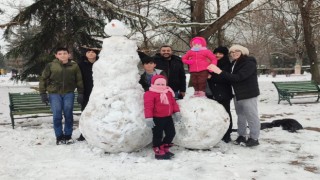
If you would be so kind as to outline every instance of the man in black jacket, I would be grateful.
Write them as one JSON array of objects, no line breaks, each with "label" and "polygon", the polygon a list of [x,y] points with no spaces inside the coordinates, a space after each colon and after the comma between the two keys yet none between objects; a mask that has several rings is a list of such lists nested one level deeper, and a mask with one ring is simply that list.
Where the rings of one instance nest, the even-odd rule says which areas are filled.
[{"label": "man in black jacket", "polygon": [[163,70],[166,74],[168,78],[168,86],[172,88],[175,93],[175,98],[177,99],[181,99],[185,96],[186,88],[186,77],[183,64],[180,57],[173,55],[172,49],[171,46],[165,45],[160,48],[160,53],[157,53],[154,57],[156,64],[156,68],[159,69]]}]

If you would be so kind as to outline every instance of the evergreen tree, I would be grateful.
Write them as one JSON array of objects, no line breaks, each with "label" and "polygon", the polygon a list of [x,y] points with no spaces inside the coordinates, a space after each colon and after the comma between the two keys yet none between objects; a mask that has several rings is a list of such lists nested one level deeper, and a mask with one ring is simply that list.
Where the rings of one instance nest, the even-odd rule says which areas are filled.
[{"label": "evergreen tree", "polygon": [[[112,11],[103,11],[93,3],[91,1],[83,0],[36,0],[33,4],[21,10],[16,16],[12,18],[4,33],[6,40],[14,39],[16,43],[12,44],[7,54],[8,58],[13,58],[22,57],[25,62],[25,67],[22,73],[22,79],[26,78],[28,74],[40,74],[46,63],[52,60],[54,50],[58,47],[65,47],[69,49],[74,58],[79,57],[79,47],[83,45],[97,47],[102,43],[95,38],[98,37],[104,37],[104,19],[112,15]],[[22,36],[22,32],[28,32],[32,34],[32,36]]]},{"label": "evergreen tree", "polygon": [[6,65],[5,67],[5,60],[4,56],[0,51],[0,69],[5,69]]}]

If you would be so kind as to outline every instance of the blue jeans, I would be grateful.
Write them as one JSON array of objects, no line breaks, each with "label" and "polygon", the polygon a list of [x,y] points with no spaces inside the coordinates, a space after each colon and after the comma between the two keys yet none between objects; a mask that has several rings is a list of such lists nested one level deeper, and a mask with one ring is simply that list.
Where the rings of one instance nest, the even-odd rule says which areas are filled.
[{"label": "blue jeans", "polygon": [[[53,124],[56,137],[60,137],[64,135],[69,136],[73,135],[72,134],[73,128],[73,110],[74,98],[74,94],[73,92],[62,95],[60,94],[49,94],[49,98],[52,114],[53,112]],[[62,130],[62,113],[63,111],[65,121],[64,132],[64,134]]]}]

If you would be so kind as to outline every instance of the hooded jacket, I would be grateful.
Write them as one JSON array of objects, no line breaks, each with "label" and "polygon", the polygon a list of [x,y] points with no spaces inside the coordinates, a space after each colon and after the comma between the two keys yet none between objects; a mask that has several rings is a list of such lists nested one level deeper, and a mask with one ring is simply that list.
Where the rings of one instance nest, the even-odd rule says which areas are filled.
[{"label": "hooded jacket", "polygon": [[[172,114],[180,111],[179,107],[174,98],[171,92],[167,92],[166,94],[168,98],[169,104],[167,104],[161,103],[160,97],[160,93],[155,92],[151,91],[147,91],[144,95],[144,108],[145,118],[161,117],[165,117],[173,115]],[[152,77],[151,84],[154,84],[155,80],[159,78],[163,78],[167,79],[164,76],[160,75],[156,75]]]},{"label": "hooded jacket", "polygon": [[207,70],[207,67],[211,64],[217,65],[217,59],[213,53],[205,47],[207,46],[206,41],[204,38],[200,37],[194,37],[190,42],[190,46],[192,47],[195,41],[200,43],[202,47],[200,50],[193,50],[193,48],[186,53],[182,58],[183,63],[188,64],[189,66],[189,72],[198,72],[202,71]]},{"label": "hooded jacket", "polygon": [[54,59],[53,61],[46,65],[46,66],[40,77],[39,84],[39,89],[40,93],[47,93],[45,92],[51,93],[64,94],[72,92],[74,92],[77,87],[78,94],[83,94],[83,85],[82,76],[79,67],[75,61],[69,60],[66,64],[62,64],[58,59]]}]

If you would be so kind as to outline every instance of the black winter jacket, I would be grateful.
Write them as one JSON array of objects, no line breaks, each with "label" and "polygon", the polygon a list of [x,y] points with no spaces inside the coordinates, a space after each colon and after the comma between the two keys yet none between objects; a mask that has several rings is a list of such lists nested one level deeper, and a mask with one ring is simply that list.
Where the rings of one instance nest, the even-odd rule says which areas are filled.
[{"label": "black winter jacket", "polygon": [[171,56],[171,60],[167,60],[162,57],[158,52],[154,57],[156,64],[156,68],[159,69],[163,70],[166,74],[168,78],[168,86],[172,88],[174,92],[180,91],[181,92],[186,92],[186,77],[184,67],[180,57],[173,55]]},{"label": "black winter jacket", "polygon": [[[213,76],[208,80],[208,84],[211,91],[214,99],[218,101],[230,100],[233,96],[232,92],[231,83],[228,81],[227,81],[219,75],[214,73],[209,73]],[[225,55],[222,59],[218,60],[218,64],[217,65],[221,70],[226,72],[231,73],[231,63],[228,57],[227,56],[229,55]]]},{"label": "black winter jacket", "polygon": [[260,94],[257,75],[256,61],[254,57],[246,56],[242,56],[237,60],[232,62],[232,66],[235,63],[232,73],[227,72],[225,71],[221,71],[223,72],[219,75],[231,83],[235,93],[236,98],[238,101],[241,100],[256,97]]},{"label": "black winter jacket", "polygon": [[92,78],[93,70],[92,72],[93,63],[92,63],[85,59],[87,58],[83,58],[83,60],[79,62],[78,63],[79,67],[81,71],[84,87],[84,100],[82,106],[82,111],[85,108],[89,100],[89,98],[93,88],[93,76]]}]

